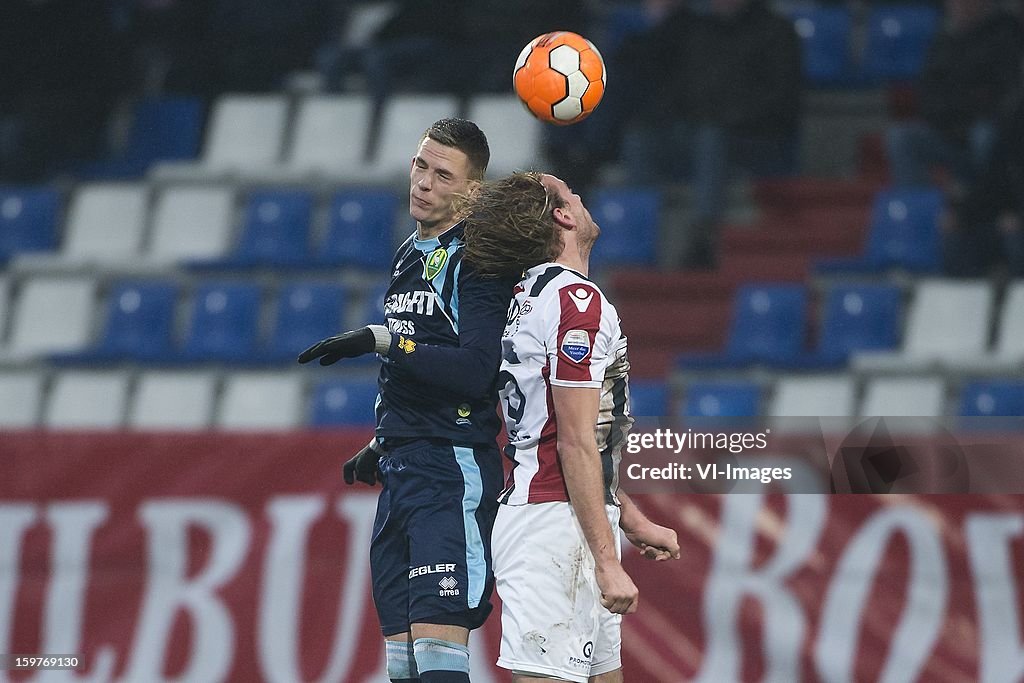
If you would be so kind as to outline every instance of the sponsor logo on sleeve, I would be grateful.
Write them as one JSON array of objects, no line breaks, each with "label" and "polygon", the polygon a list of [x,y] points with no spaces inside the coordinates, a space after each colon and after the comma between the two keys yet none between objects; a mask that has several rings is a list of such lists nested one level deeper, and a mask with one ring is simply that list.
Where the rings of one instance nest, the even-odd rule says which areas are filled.
[{"label": "sponsor logo on sleeve", "polygon": [[564,355],[574,362],[579,363],[587,357],[591,351],[591,347],[589,335],[586,330],[575,329],[566,332],[559,347]]}]

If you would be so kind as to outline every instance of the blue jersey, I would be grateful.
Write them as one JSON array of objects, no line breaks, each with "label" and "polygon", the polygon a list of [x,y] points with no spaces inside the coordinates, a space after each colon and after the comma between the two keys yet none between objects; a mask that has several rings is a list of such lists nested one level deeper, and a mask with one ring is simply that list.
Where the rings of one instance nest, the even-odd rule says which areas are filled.
[{"label": "blue jersey", "polygon": [[379,395],[376,407],[377,437],[422,437],[443,438],[462,443],[493,443],[501,426],[496,411],[496,378],[501,356],[501,340],[514,283],[507,279],[480,276],[463,259],[462,222],[433,239],[419,240],[414,233],[399,248],[394,259],[391,284],[385,296],[385,316],[393,342],[382,363],[378,381]]}]

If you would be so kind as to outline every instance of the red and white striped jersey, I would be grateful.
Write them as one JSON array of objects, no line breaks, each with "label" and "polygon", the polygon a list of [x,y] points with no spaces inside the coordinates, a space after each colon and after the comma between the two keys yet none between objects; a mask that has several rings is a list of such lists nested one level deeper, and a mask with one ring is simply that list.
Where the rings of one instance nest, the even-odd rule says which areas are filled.
[{"label": "red and white striped jersey", "polygon": [[607,501],[615,504],[619,452],[632,422],[628,404],[626,341],[622,336],[616,311],[596,285],[577,272],[553,262],[528,269],[525,279],[516,286],[502,340],[503,356],[498,385],[509,443],[505,455],[515,461],[499,501],[510,505],[569,500],[557,451],[557,422],[552,399],[551,386],[602,388],[601,411],[595,431],[603,466]]}]

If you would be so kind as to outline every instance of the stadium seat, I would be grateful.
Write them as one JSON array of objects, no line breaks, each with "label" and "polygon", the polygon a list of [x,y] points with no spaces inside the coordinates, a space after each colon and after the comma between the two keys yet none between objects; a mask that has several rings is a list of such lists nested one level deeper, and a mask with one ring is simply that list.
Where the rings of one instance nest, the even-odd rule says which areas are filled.
[{"label": "stadium seat", "polygon": [[208,128],[202,156],[203,166],[220,171],[245,171],[249,169],[272,166],[278,162],[282,152],[288,116],[288,101],[284,95],[228,94],[222,96],[216,101]]},{"label": "stadium seat", "polygon": [[943,196],[940,191],[932,189],[890,189],[877,194],[873,205],[866,250],[862,257],[825,259],[818,262],[817,271],[825,273],[860,272],[875,273],[894,268],[919,273],[938,272],[941,262],[938,220],[943,207]]},{"label": "stadium seat", "polygon": [[331,378],[317,383],[314,388],[310,410],[309,425],[315,427],[372,427],[375,423],[374,408],[378,393],[377,380],[342,378]]},{"label": "stadium seat", "polygon": [[807,316],[807,291],[802,285],[769,285],[751,284],[740,287],[734,298],[731,324],[724,352],[715,354],[684,354],[679,360],[681,367],[689,369],[735,367],[759,363],[768,364],[790,364],[802,354]]},{"label": "stadium seat", "polygon": [[233,228],[234,198],[232,190],[225,187],[209,186],[178,186],[166,188],[159,196],[154,211],[152,232],[148,252],[149,258],[157,263],[166,264],[183,260],[210,259],[224,255],[230,243]]},{"label": "stadium seat", "polygon": [[295,267],[309,265],[312,260],[311,227],[314,199],[310,192],[301,190],[264,190],[251,193],[247,200],[237,243],[229,256],[219,259],[192,261],[188,265],[194,268],[206,268]]},{"label": "stadium seat", "polygon": [[90,278],[41,276],[23,281],[14,302],[8,335],[8,355],[16,359],[28,358],[49,353],[83,349],[90,341],[97,284]]},{"label": "stadium seat", "polygon": [[287,157],[286,166],[292,171],[299,173],[316,173],[340,180],[357,181],[362,179],[362,170],[365,164],[366,142],[371,139],[373,105],[370,96],[362,94],[325,95],[307,97],[299,103],[293,141]]},{"label": "stadium seat", "polygon": [[709,381],[707,382],[693,382],[687,386],[684,403],[680,415],[686,417],[753,417],[760,414],[761,389],[757,384],[747,381]]},{"label": "stadium seat", "polygon": [[853,366],[861,370],[880,371],[920,370],[934,364],[953,366],[964,361],[969,363],[982,356],[986,350],[993,311],[994,294],[989,282],[939,279],[925,279],[917,283],[906,325],[903,347],[898,352],[854,352],[852,359]]},{"label": "stadium seat", "polygon": [[193,371],[149,371],[140,374],[128,414],[128,426],[141,430],[198,430],[208,428],[212,423],[212,419],[217,378],[214,373]]},{"label": "stadium seat", "polygon": [[16,429],[37,427],[40,416],[40,408],[43,392],[44,376],[38,371],[12,370],[10,371],[0,371],[0,429]]},{"label": "stadium seat", "polygon": [[591,267],[634,265],[640,266],[653,265],[656,261],[661,205],[661,197],[658,191],[648,188],[607,188],[595,191],[588,204],[594,220],[601,227],[601,238],[596,242],[591,257]]},{"label": "stadium seat", "polygon": [[641,416],[654,417],[667,415],[669,408],[669,391],[664,381],[646,380],[631,380],[629,384],[630,404],[630,411],[633,416]]},{"label": "stadium seat", "polygon": [[850,53],[851,49],[850,38],[853,24],[850,9],[844,6],[828,6],[802,5],[791,9],[788,13],[801,40],[802,46],[803,72],[806,82],[813,86],[833,86],[847,83],[851,76]]},{"label": "stadium seat", "polygon": [[78,186],[71,200],[63,239],[58,258],[66,262],[93,262],[105,264],[135,262],[139,257],[145,234],[149,192],[145,185],[140,183],[91,183]]},{"label": "stadium seat", "polygon": [[0,266],[14,256],[28,252],[51,252],[56,248],[58,219],[60,208],[60,197],[55,190],[44,187],[22,187],[0,186]]},{"label": "stadium seat", "polygon": [[193,297],[193,307],[189,329],[182,351],[181,358],[186,361],[212,361],[246,363],[251,361],[257,352],[259,347],[261,293],[258,285],[234,283],[208,283],[199,287]]},{"label": "stadium seat", "polygon": [[1019,364],[1024,361],[1024,280],[1016,280],[1009,283],[1003,301],[996,340],[993,351],[994,357],[1004,363]]},{"label": "stadium seat", "polygon": [[225,380],[219,408],[216,414],[215,426],[222,429],[267,430],[281,430],[292,429],[300,425],[303,402],[304,381],[301,373],[291,372],[243,372],[228,376]]},{"label": "stadium seat", "polygon": [[57,375],[50,390],[43,418],[43,426],[53,429],[119,429],[124,422],[129,382],[129,373],[121,371],[94,371],[77,370],[61,372]]},{"label": "stadium seat", "polygon": [[855,386],[853,378],[847,375],[824,375],[822,376],[784,376],[777,381],[769,406],[768,415],[775,417],[842,417],[854,415]]},{"label": "stadium seat", "polygon": [[487,175],[493,178],[502,177],[516,170],[529,170],[536,167],[541,157],[542,124],[533,117],[526,114],[522,104],[516,95],[478,94],[469,101],[468,118],[476,123],[487,136],[491,155]]},{"label": "stadium seat", "polygon": [[133,178],[142,176],[153,163],[163,161],[183,161],[196,159],[199,150],[203,119],[203,102],[197,97],[156,97],[143,99],[135,104],[127,140],[120,152],[110,158],[83,166],[78,173],[79,178]]},{"label": "stadium seat", "polygon": [[875,377],[867,381],[859,414],[866,417],[939,417],[945,414],[945,385],[940,377]]},{"label": "stadium seat", "polygon": [[897,287],[884,284],[851,284],[834,286],[827,292],[817,351],[797,360],[795,367],[820,368],[844,365],[854,351],[888,350],[897,348],[902,324],[902,291]]},{"label": "stadium seat", "polygon": [[866,32],[862,70],[867,82],[883,83],[893,81],[913,81],[919,76],[924,64],[926,54],[940,25],[940,13],[936,6],[923,4],[894,4],[870,6],[866,22]]},{"label": "stadium seat", "polygon": [[300,352],[317,341],[344,331],[343,316],[345,301],[345,292],[341,285],[328,283],[292,283],[281,288],[277,297],[275,324],[264,357],[271,362],[293,362]]},{"label": "stadium seat", "polygon": [[375,150],[370,158],[370,162],[362,167],[360,175],[365,182],[386,182],[408,177],[412,158],[426,128],[437,120],[455,115],[458,109],[458,100],[453,96],[401,94],[390,97],[385,103]]},{"label": "stadium seat", "polygon": [[376,270],[386,270],[393,260],[392,237],[398,203],[397,195],[387,190],[344,190],[335,194],[330,201],[327,233],[319,248],[318,261],[328,266],[351,266]]},{"label": "stadium seat", "polygon": [[1024,417],[1024,381],[1016,380],[976,380],[966,384],[960,393],[959,415],[966,417]]},{"label": "stadium seat", "polygon": [[175,314],[178,292],[176,283],[161,281],[126,281],[116,285],[107,297],[105,328],[97,344],[92,348],[78,353],[64,354],[51,358],[57,362],[74,364],[131,360],[150,362],[170,359],[173,355]]}]

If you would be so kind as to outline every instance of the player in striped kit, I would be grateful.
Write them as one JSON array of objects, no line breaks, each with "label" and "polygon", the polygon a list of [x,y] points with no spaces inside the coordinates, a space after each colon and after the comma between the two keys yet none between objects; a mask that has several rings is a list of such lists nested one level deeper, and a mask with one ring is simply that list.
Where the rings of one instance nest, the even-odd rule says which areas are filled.
[{"label": "player in striped kit", "polygon": [[472,198],[466,226],[466,259],[483,272],[504,273],[512,253],[526,274],[515,289],[502,342],[503,358],[498,382],[509,443],[505,454],[515,462],[502,493],[492,543],[497,588],[503,601],[502,641],[498,665],[513,670],[513,680],[621,681],[620,636],[621,615],[636,610],[639,592],[621,565],[617,526],[651,559],[663,560],[680,556],[675,531],[650,522],[618,487],[617,470],[619,452],[633,419],[629,416],[626,345],[615,310],[599,288],[587,278],[590,251],[600,232],[578,195],[555,176],[521,173],[484,185]]}]

